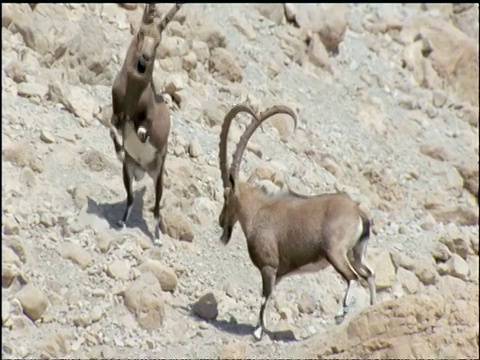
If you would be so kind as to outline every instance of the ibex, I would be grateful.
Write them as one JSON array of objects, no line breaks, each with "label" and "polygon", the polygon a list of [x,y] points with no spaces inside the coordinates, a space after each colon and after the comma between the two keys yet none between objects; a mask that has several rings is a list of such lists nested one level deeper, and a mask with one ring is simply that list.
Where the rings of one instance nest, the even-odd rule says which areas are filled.
[{"label": "ibex", "polygon": [[[127,202],[124,214],[118,225],[124,227],[131,213],[134,200],[132,188],[133,176],[138,182],[147,171],[154,181],[155,193],[154,217],[155,221],[155,238],[159,243],[160,231],[166,233],[160,215],[160,203],[163,191],[164,166],[166,157],[170,130],[170,111],[168,105],[161,96],[157,95],[152,79],[156,50],[161,41],[163,31],[183,4],[176,4],[160,21],[160,16],[156,13],[155,4],[146,4],[144,10],[140,29],[131,42],[129,47],[121,70],[115,79],[112,88],[112,104],[113,110],[110,133],[117,156],[123,163],[123,180],[127,195]],[[119,139],[118,130],[122,135],[123,144]]]},{"label": "ibex", "polygon": [[[286,193],[269,196],[252,184],[239,181],[239,168],[246,145],[257,128],[272,115],[282,113],[290,115],[296,124],[297,120],[293,110],[284,106],[275,106],[266,110],[258,116],[249,108],[243,105],[236,105],[225,116],[220,136],[219,151],[220,166],[224,189],[224,203],[219,218],[219,225],[223,230],[221,241],[226,245],[230,240],[234,225],[239,222],[247,241],[249,256],[254,265],[260,270],[263,284],[263,299],[260,310],[258,324],[253,334],[257,340],[261,340],[265,326],[265,307],[276,285],[283,278],[294,273],[311,272],[323,269],[331,264],[347,283],[347,290],[341,302],[341,309],[335,317],[338,324],[343,321],[348,310],[350,288],[359,277],[367,280],[370,293],[370,304],[376,303],[376,293],[374,272],[363,263],[370,233],[371,223],[366,215],[346,193],[326,194],[312,196],[302,195],[288,189]],[[254,118],[241,137],[232,158],[231,166],[227,170],[227,138],[230,125],[234,117],[241,112],[249,113]]]}]

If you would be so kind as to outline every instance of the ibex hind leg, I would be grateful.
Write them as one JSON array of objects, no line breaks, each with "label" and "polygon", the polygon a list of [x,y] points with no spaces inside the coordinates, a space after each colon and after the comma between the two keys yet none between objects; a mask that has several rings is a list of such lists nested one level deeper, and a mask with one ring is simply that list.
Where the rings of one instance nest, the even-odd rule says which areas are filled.
[{"label": "ibex hind leg", "polygon": [[341,247],[334,249],[330,250],[326,255],[329,262],[335,269],[338,273],[342,275],[347,284],[347,288],[345,294],[343,298],[340,302],[340,308],[338,312],[335,317],[336,324],[339,324],[343,322],[347,313],[348,313],[351,300],[351,289],[354,282],[358,280],[359,276],[356,272],[351,264],[348,259],[347,255],[343,249]]},{"label": "ibex hind leg", "polygon": [[133,207],[134,199],[132,186],[134,173],[135,169],[135,165],[127,155],[123,164],[123,180],[124,184],[127,194],[127,198],[125,211],[122,219],[118,222],[118,226],[124,228],[130,216]]},{"label": "ibex hind leg", "polygon": [[166,155],[166,150],[164,155],[162,155],[160,169],[158,174],[155,180],[155,202],[154,209],[153,214],[154,212],[155,226],[155,241],[158,245],[162,245],[160,238],[160,230],[164,234],[166,233],[166,229],[161,216],[160,211],[160,203],[162,198],[163,192],[164,170],[165,161]]},{"label": "ibex hind leg", "polygon": [[370,294],[370,304],[375,305],[377,301],[376,298],[376,294],[375,275],[374,271],[365,264],[364,265],[364,260],[368,243],[368,239],[362,239],[352,250],[353,258],[351,264],[352,266],[361,277],[367,281],[368,286]]}]

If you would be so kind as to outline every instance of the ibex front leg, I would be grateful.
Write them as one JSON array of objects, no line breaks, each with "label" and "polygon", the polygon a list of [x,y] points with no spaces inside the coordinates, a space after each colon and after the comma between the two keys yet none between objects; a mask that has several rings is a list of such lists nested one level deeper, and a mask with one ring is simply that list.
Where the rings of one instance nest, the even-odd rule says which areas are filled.
[{"label": "ibex front leg", "polygon": [[118,132],[123,130],[122,127],[123,126],[120,121],[120,117],[118,115],[114,114],[113,114],[111,118],[110,131],[110,136],[113,142],[117,158],[123,163],[125,158],[125,156],[123,146],[120,139],[119,138]]},{"label": "ibex front leg", "polygon": [[123,163],[123,180],[124,184],[127,194],[127,202],[125,211],[122,219],[118,222],[118,226],[125,227],[132,210],[134,201],[133,191],[132,187],[135,165],[130,157],[125,153],[125,160]]}]

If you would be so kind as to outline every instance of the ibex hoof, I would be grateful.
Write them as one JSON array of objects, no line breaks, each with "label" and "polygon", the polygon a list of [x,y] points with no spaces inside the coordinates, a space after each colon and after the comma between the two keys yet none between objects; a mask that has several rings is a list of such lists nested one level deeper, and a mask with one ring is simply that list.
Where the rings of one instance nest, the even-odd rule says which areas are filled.
[{"label": "ibex hoof", "polygon": [[126,225],[124,221],[123,220],[119,220],[117,223],[117,226],[121,229],[125,229],[126,227]]},{"label": "ibex hoof", "polygon": [[137,134],[141,142],[144,143],[148,140],[148,135],[146,129],[143,127],[139,127],[137,131]]},{"label": "ibex hoof", "polygon": [[163,244],[160,238],[160,231],[158,226],[155,226],[154,243],[156,245],[159,247],[162,247],[163,245]]},{"label": "ibex hoof", "polygon": [[260,341],[262,339],[263,335],[263,329],[262,327],[258,327],[253,333],[254,338],[258,341]]},{"label": "ibex hoof", "polygon": [[337,325],[341,325],[339,324],[343,323],[344,319],[345,319],[345,315],[341,314],[337,314],[336,316],[335,314],[335,321]]}]

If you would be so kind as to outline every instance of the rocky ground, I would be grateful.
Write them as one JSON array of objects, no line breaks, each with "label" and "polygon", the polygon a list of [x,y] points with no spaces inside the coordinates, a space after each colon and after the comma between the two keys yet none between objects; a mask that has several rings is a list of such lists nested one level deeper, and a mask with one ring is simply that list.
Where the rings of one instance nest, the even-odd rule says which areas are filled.
[{"label": "rocky ground", "polygon": [[[143,11],[134,5],[102,4],[19,4],[2,5],[2,357],[9,358],[133,358],[290,358],[294,357],[479,358],[478,295],[478,59],[478,4],[402,5],[186,4],[168,27],[159,48],[154,76],[158,88],[167,93],[173,111],[163,208],[168,234],[163,236],[164,247],[153,246],[153,186],[149,177],[135,184],[136,200],[129,228],[120,231],[115,225],[126,205],[121,170],[105,125],[111,114],[110,88]],[[223,201],[218,161],[218,137],[223,116],[233,104],[244,102],[260,111],[276,103],[294,108],[300,123],[295,133],[288,117],[278,115],[254,136],[245,155],[241,175],[269,191],[279,191],[287,178],[295,190],[308,194],[346,190],[372,217],[374,224],[367,260],[376,271],[379,304],[368,307],[368,293],[362,285],[356,286],[353,308],[343,325],[336,326],[333,318],[346,286],[333,269],[286,279],[277,288],[267,309],[269,334],[256,343],[251,336],[260,305],[261,277],[249,260],[242,231],[237,227],[227,248],[219,242],[218,215]],[[230,137],[232,148],[248,119],[242,115]]]}]

